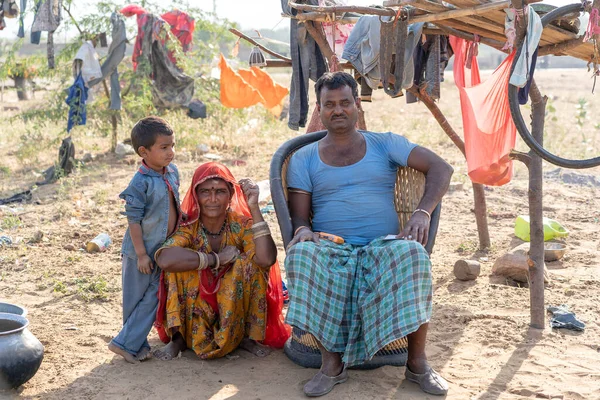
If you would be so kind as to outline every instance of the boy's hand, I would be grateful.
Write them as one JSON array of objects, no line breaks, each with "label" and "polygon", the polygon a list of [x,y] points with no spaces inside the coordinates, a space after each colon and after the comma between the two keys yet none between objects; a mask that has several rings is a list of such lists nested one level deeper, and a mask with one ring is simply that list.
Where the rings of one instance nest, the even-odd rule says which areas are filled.
[{"label": "boy's hand", "polygon": [[151,274],[153,269],[153,263],[149,256],[146,254],[138,258],[138,260],[137,267],[140,272],[144,274]]}]

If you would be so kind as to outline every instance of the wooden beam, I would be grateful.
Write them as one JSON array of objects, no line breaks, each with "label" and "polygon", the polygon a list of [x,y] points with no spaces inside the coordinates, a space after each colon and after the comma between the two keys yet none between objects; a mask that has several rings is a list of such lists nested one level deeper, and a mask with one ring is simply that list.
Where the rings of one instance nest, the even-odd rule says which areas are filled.
[{"label": "wooden beam", "polygon": [[[301,21],[307,21],[307,20],[319,22],[333,22],[330,15],[317,12],[306,12],[302,13],[298,13],[296,16],[290,16],[286,14],[282,14],[282,17],[287,17],[295,19]],[[336,16],[335,22],[341,24],[355,24],[361,17],[343,17],[345,16],[338,17]]]},{"label": "wooden beam", "polygon": [[328,14],[351,12],[361,14],[371,15],[388,16],[396,16],[396,10],[389,9],[383,8],[367,7],[357,6],[318,6],[308,5],[291,2],[288,2],[290,6],[298,10],[303,11],[316,12]]},{"label": "wooden beam", "polygon": [[[450,35],[456,36],[463,39],[470,41],[474,41],[475,39],[474,35],[470,33],[464,32],[460,30],[455,29],[443,26],[440,26],[439,29],[444,33]],[[485,37],[480,37],[479,39],[481,43],[485,44],[496,49],[505,53],[508,51],[502,49],[504,43],[493,39],[489,39]]]},{"label": "wooden beam", "polygon": [[251,38],[234,28],[230,28],[229,31],[235,35],[241,38],[258,47],[262,50],[271,55],[281,60],[283,60],[290,63],[291,66],[291,59],[271,50],[264,46],[260,44]]},{"label": "wooden beam", "polygon": [[553,45],[549,45],[538,48],[538,56],[551,55],[549,54],[557,55],[566,53],[571,50],[584,44],[583,41],[583,36],[579,38],[574,39]]},{"label": "wooden beam", "polygon": [[448,19],[484,14],[488,12],[505,8],[511,5],[511,0],[489,3],[478,6],[453,10],[419,16],[414,17],[410,19],[410,22],[433,22]]}]

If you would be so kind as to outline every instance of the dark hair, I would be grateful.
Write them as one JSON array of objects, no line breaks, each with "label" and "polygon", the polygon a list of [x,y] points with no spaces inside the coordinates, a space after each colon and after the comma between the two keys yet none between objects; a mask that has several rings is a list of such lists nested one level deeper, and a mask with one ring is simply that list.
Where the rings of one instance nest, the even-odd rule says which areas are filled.
[{"label": "dark hair", "polygon": [[142,119],[137,122],[132,129],[131,136],[132,145],[139,156],[138,150],[141,145],[148,149],[155,144],[156,139],[159,135],[170,136],[174,134],[173,130],[167,122],[161,118],[154,116],[150,116]]},{"label": "dark hair", "polygon": [[323,87],[332,90],[338,89],[347,86],[351,88],[354,99],[358,99],[358,86],[356,81],[351,75],[347,73],[342,71],[336,72],[328,72],[322,75],[317,81],[315,85],[315,90],[317,99],[317,103],[321,104],[320,103],[321,92]]}]

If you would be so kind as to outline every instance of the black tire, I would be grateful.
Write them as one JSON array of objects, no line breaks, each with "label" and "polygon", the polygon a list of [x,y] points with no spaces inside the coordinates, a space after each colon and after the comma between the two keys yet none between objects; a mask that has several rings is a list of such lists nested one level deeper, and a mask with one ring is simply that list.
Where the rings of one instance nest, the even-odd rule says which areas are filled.
[{"label": "black tire", "polygon": [[[508,88],[509,104],[512,117],[518,131],[520,135],[529,148],[545,160],[560,167],[575,169],[582,169],[595,167],[600,165],[600,157],[581,160],[575,160],[563,158],[551,153],[545,149],[535,140],[530,131],[522,116],[518,99],[519,88],[513,85],[509,84]],[[544,27],[554,20],[568,14],[583,10],[581,3],[577,3],[558,8],[540,18]],[[518,56],[524,48],[522,42],[517,51],[517,57],[515,57],[511,71],[511,75],[515,67]]]}]

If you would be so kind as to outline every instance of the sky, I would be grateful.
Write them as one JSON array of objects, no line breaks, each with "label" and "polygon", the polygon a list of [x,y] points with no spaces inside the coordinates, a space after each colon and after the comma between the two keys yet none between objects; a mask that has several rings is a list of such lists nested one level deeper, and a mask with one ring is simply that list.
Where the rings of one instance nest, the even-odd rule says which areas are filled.
[{"label": "sky", "polygon": [[[216,4],[216,11],[218,16],[239,23],[243,29],[271,29],[280,27],[287,23],[288,19],[281,17],[281,0],[214,0],[214,4]],[[4,30],[0,31],[0,37],[5,39],[16,38],[16,34],[18,30],[18,19],[6,19],[7,26]],[[84,14],[86,9],[94,1],[86,0],[79,0],[75,2],[73,13],[76,17]],[[339,3],[345,3],[358,6],[365,6],[375,4],[382,5],[384,0],[338,0]],[[213,0],[196,0],[193,2],[195,6],[208,11],[213,11]],[[543,2],[555,5],[563,5],[577,2],[577,0],[547,0]],[[25,27],[30,27],[32,22],[33,16],[29,15],[25,22]],[[28,4],[31,5],[33,2],[29,0]]]}]

